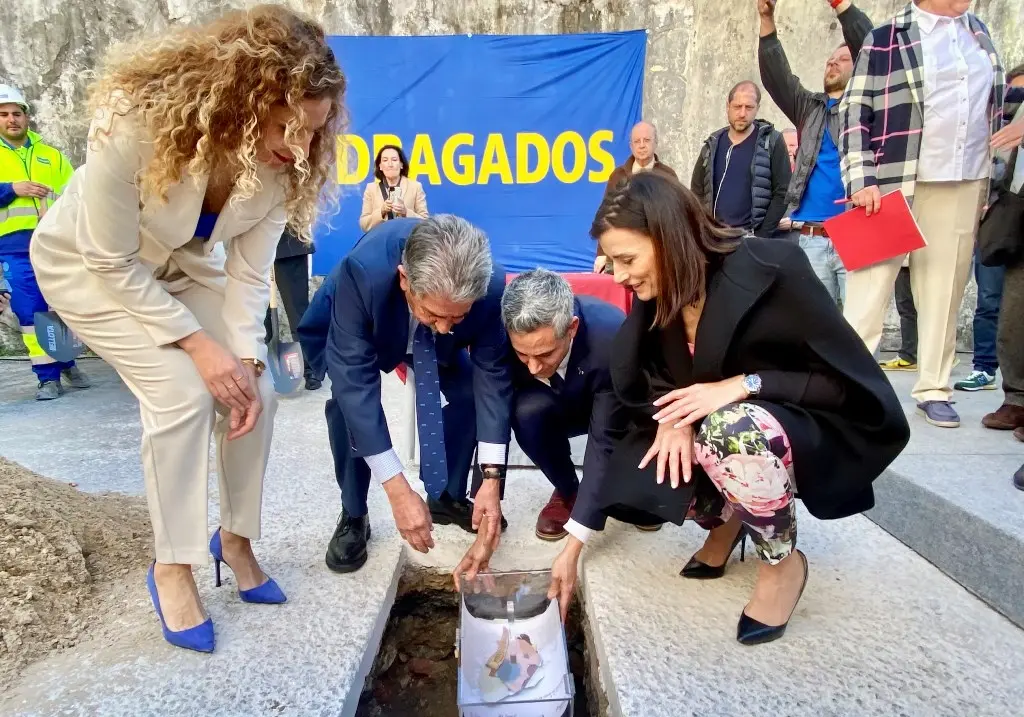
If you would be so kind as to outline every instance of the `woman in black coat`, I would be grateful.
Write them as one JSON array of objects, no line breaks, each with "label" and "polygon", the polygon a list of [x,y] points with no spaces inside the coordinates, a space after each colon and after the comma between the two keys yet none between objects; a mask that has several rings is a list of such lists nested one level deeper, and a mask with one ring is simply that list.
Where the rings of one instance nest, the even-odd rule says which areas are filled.
[{"label": "woman in black coat", "polygon": [[[798,246],[782,241],[754,239],[740,241],[738,233],[715,222],[692,193],[673,180],[643,172],[608,194],[599,208],[591,232],[614,263],[614,279],[636,291],[632,310],[617,336],[610,369],[615,392],[630,413],[628,431],[616,451],[626,452],[640,441],[640,465],[619,461],[602,488],[609,516],[623,515],[638,508],[679,524],[687,513],[711,532],[705,544],[682,571],[686,578],[718,578],[741,535],[749,535],[762,562],[755,589],[739,620],[737,638],[746,645],[780,638],[807,582],[807,559],[797,549],[795,494],[818,519],[836,519],[862,512],[874,505],[872,483],[906,446],[910,429],[894,391],[861,340],[844,319]],[[565,553],[555,562],[555,581],[564,583],[563,571],[575,582],[575,560],[583,544],[571,535]]]}]

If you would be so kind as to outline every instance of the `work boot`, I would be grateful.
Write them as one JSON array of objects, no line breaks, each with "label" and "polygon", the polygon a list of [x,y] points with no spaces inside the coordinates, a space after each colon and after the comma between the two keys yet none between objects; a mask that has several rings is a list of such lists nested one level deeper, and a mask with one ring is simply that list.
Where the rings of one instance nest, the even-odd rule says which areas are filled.
[{"label": "work boot", "polygon": [[[442,493],[440,500],[428,497],[427,504],[434,525],[443,525],[456,524],[466,532],[477,533],[472,527],[473,503],[465,498],[458,500],[452,498],[446,493]],[[502,515],[501,524],[502,533],[507,529],[507,522]]]},{"label": "work boot", "polygon": [[39,383],[37,388],[36,397],[36,401],[46,401],[56,399],[63,395],[64,391],[59,380],[44,381]]},{"label": "work boot", "polygon": [[363,566],[367,560],[367,543],[371,536],[370,526],[368,516],[352,517],[344,509],[328,547],[325,560],[328,568],[335,572],[342,573],[354,572]]},{"label": "work boot", "polygon": [[62,379],[72,388],[81,389],[86,389],[91,387],[91,382],[85,374],[76,366],[71,366],[61,372]]},{"label": "work boot", "polygon": [[569,519],[576,499],[575,495],[567,501],[558,492],[554,490],[548,502],[540,512],[537,521],[535,533],[538,538],[547,541],[556,541],[565,537],[567,533],[565,526]]}]

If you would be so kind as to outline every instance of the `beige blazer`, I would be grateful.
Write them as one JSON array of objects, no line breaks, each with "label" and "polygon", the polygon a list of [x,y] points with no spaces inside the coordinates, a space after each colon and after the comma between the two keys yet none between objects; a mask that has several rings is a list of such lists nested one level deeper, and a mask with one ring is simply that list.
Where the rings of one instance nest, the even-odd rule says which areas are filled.
[{"label": "beige blazer", "polygon": [[[363,231],[367,231],[375,226],[384,222],[386,218],[381,215],[381,210],[384,204],[384,198],[380,191],[379,180],[375,179],[365,187],[359,226]],[[424,219],[428,217],[427,203],[423,187],[418,181],[402,176],[398,185],[402,188],[402,198],[407,210],[407,217],[414,217]]]},{"label": "beige blazer", "polygon": [[37,226],[31,246],[32,263],[47,280],[39,282],[50,305],[59,312],[63,305],[78,312],[94,303],[98,312],[111,298],[138,321],[155,345],[169,345],[202,328],[197,319],[158,278],[171,267],[224,295],[223,316],[227,329],[227,348],[240,358],[263,356],[264,318],[269,299],[269,280],[278,242],[286,225],[284,171],[261,165],[258,175],[260,186],[251,198],[239,201],[234,193],[220,213],[211,237],[199,249],[194,242],[188,251],[202,207],[208,176],[184,179],[169,190],[166,203],[141,199],[135,176],[152,158],[152,147],[132,114],[114,117],[109,112],[93,121],[109,128],[109,134],[89,143],[86,163],[76,170],[64,193]]}]

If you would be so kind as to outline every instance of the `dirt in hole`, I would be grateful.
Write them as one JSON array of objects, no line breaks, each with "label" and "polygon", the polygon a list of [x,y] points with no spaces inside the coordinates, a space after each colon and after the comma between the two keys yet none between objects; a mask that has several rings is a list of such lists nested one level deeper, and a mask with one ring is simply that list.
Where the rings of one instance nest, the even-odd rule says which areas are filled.
[{"label": "dirt in hole", "polygon": [[114,494],[93,495],[82,493],[71,485],[43,477],[0,457],[0,684],[9,684],[26,665],[54,651],[76,645],[87,628],[100,622],[98,615],[117,609],[117,601],[124,599],[124,585],[148,565],[152,551],[152,534],[145,499]]},{"label": "dirt in hole", "polygon": [[[459,611],[458,594],[451,590],[450,577],[415,571],[403,576],[373,667],[364,687],[356,713],[356,717],[458,717],[457,694],[458,665],[454,650]],[[575,681],[574,713],[565,717],[595,717],[601,713],[589,707],[598,698],[595,680],[589,680],[590,663],[581,606],[577,600],[570,610],[566,631],[570,665]]]}]

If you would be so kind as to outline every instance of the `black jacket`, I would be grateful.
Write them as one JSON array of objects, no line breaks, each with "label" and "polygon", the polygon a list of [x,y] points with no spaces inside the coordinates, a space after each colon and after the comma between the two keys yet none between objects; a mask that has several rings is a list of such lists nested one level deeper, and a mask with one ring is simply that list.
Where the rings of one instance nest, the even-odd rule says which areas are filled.
[{"label": "black jacket", "polygon": [[[757,236],[770,237],[776,230],[787,209],[786,194],[791,177],[791,168],[788,153],[781,134],[769,122],[758,119],[755,124],[757,135],[757,144],[750,170],[752,174],[752,226],[739,228],[752,230]],[[715,193],[713,164],[718,145],[723,137],[727,138],[728,126],[715,132],[705,141],[692,175],[690,188],[713,213]]]},{"label": "black jacket", "polygon": [[[709,273],[708,292],[696,336],[695,356],[691,359],[681,318],[663,330],[651,329],[655,303],[636,301],[617,338],[610,371],[617,396],[632,412],[632,430],[652,430],[653,400],[674,388],[717,381],[743,374],[758,373],[763,387],[754,403],[762,404],[780,421],[791,442],[796,490],[810,512],[819,519],[843,518],[874,506],[872,483],[899,454],[909,441],[910,428],[893,388],[857,334],[853,331],[814,274],[802,249],[786,241],[753,239],[744,242]],[[633,490],[647,490],[646,479]],[[630,476],[615,475],[615,480],[630,480]]]},{"label": "black jacket", "polygon": [[276,257],[277,260],[312,254],[316,251],[313,243],[306,244],[299,240],[290,229],[286,228],[283,233],[278,245]]},{"label": "black jacket", "polygon": [[[616,307],[593,297],[578,296],[575,301],[575,316],[579,317],[580,323],[572,345],[560,400],[571,403],[574,409],[566,413],[589,414],[590,418],[583,468],[583,477],[572,516],[578,523],[593,529],[604,529],[605,517],[592,496],[603,483],[609,457],[616,442],[624,435],[628,419],[628,411],[615,397],[609,372],[609,365],[615,337],[626,316]],[[539,385],[522,362],[512,358],[515,401],[522,392],[531,390]]]}]

